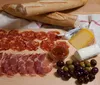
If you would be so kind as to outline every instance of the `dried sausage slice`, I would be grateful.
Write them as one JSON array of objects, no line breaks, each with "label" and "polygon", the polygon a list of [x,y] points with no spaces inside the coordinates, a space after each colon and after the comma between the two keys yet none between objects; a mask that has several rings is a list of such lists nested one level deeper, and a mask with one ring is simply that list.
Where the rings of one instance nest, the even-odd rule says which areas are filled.
[{"label": "dried sausage slice", "polygon": [[30,41],[35,39],[35,32],[31,31],[25,31],[21,33],[22,38],[27,41]]},{"label": "dried sausage slice", "polygon": [[36,32],[36,38],[40,40],[46,39],[47,37],[47,36],[46,32],[40,31],[42,32]]},{"label": "dried sausage slice", "polygon": [[35,41],[30,41],[26,42],[26,49],[30,51],[35,50],[35,52],[38,48],[39,44],[39,42]]},{"label": "dried sausage slice", "polygon": [[60,39],[61,37],[56,36],[61,33],[57,31],[50,31],[46,34],[48,34],[48,38],[53,41]]},{"label": "dried sausage slice", "polygon": [[40,47],[44,50],[49,51],[54,47],[54,41],[52,41],[48,39],[47,40],[43,40],[41,43]]}]

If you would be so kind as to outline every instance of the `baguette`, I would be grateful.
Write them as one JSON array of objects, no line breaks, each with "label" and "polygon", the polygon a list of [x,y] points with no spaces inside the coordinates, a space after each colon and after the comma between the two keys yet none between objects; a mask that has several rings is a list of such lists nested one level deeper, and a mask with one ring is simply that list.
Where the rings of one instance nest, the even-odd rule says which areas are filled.
[{"label": "baguette", "polygon": [[19,4],[17,4],[16,11],[17,11],[25,16],[30,16],[43,14],[51,12],[61,11],[75,8],[83,6],[87,0],[42,0],[34,2]]},{"label": "baguette", "polygon": [[30,20],[34,20],[49,24],[61,26],[68,27],[74,27],[75,25],[76,19],[77,21],[77,16],[75,15],[67,14],[58,12],[47,14],[40,15],[34,16],[23,16],[23,14],[20,14],[20,13],[16,11],[16,4],[9,4],[11,5],[8,4],[6,5],[4,5],[3,8],[4,11],[14,16],[15,16],[26,19]]}]

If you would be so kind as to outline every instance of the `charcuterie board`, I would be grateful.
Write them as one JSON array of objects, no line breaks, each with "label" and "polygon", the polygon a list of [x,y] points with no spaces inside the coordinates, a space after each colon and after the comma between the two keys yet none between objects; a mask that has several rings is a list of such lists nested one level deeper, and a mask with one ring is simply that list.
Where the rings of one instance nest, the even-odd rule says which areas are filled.
[{"label": "charcuterie board", "polygon": [[[62,85],[60,84],[65,85],[67,84],[72,85],[77,85],[77,83],[75,83],[75,79],[73,78],[72,78],[67,81],[65,81],[60,78],[56,76],[55,75],[56,70],[54,67],[51,72],[46,74],[46,75],[42,77],[38,75],[34,76],[24,75],[26,76],[24,76],[17,74],[13,76],[8,77],[5,75],[0,77],[0,83],[3,85],[34,85],[32,84],[38,85],[42,85],[40,84],[45,85],[55,85],[53,84]],[[63,40],[66,41],[69,46],[69,53],[66,59],[67,60],[71,59],[72,57],[73,59],[73,55],[76,50],[73,46],[69,44],[67,40]],[[96,79],[92,82],[90,82],[86,85],[99,85],[99,82],[100,74],[99,72],[96,76]],[[44,31],[45,30],[45,32],[52,31],[53,30],[58,31],[62,33],[64,33],[66,32],[62,30],[52,29],[48,30],[50,29],[43,29],[44,30],[40,29],[42,30],[33,30],[36,32],[40,31]],[[97,67],[100,68],[100,64],[99,60],[100,58],[98,54],[98,57],[95,58],[97,61],[98,62]],[[29,54],[29,51],[25,51],[25,54]],[[23,52],[17,52],[18,53],[24,54],[23,53]],[[12,49],[19,50],[15,48],[17,47],[14,48]],[[14,53],[14,51],[10,51],[13,52]],[[26,38],[29,36],[25,37]],[[16,51],[15,53],[16,55]],[[30,53],[32,53],[31,51]]]},{"label": "charcuterie board", "polygon": [[[0,84],[3,85],[56,85],[54,84],[61,85],[77,85],[77,83],[75,83],[75,79],[71,78],[70,80],[66,81],[65,81],[60,78],[56,77],[54,73],[55,73],[56,69],[54,67],[53,70],[45,76],[43,77],[38,76],[38,75],[34,77],[28,76],[20,76],[19,74],[12,77],[10,77],[4,76],[0,77]],[[96,13],[100,13],[100,1],[98,0],[89,0],[87,4],[83,7],[82,8],[76,9],[72,12],[70,13],[79,14],[89,14]],[[21,0],[23,1],[17,0],[8,0],[10,1],[6,0],[2,0],[4,1],[0,1],[0,6],[4,5],[2,4],[10,3],[14,3],[18,2],[16,3],[23,2],[27,2],[32,1],[34,0]],[[96,75],[96,79],[92,82],[90,82],[86,85],[99,85],[100,83],[100,72]],[[73,55],[75,51],[75,48],[73,47],[69,44],[70,46],[69,51],[70,49],[70,52],[66,59],[70,59],[71,57],[71,55]],[[98,63],[97,66],[100,70],[100,57],[99,57],[100,55],[99,55],[94,59],[96,59]],[[91,8],[94,7],[96,8]],[[61,31],[64,32],[66,31]],[[67,40],[66,41],[67,43]]]}]

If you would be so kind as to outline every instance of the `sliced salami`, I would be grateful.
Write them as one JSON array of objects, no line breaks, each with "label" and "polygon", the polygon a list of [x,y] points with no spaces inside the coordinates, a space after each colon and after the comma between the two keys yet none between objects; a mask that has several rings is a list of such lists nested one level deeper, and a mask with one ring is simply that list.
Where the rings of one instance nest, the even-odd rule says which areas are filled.
[{"label": "sliced salami", "polygon": [[55,42],[48,39],[47,40],[43,40],[41,43],[40,47],[44,50],[49,51],[53,48],[55,44],[53,43]]},{"label": "sliced salami", "polygon": [[0,51],[3,50],[8,50],[9,48],[9,43],[8,45],[9,41],[8,38],[4,37],[5,38],[0,39]]},{"label": "sliced salami", "polygon": [[4,37],[6,37],[7,33],[7,31],[0,29],[0,39]]},{"label": "sliced salami", "polygon": [[18,40],[14,39],[9,42],[10,49],[14,50],[21,51],[25,50],[26,46],[24,42],[22,40]]},{"label": "sliced salami", "polygon": [[66,41],[57,41],[56,44],[56,46],[60,46],[65,48],[68,49],[69,47]]},{"label": "sliced salami", "polygon": [[46,34],[48,34],[48,38],[53,41],[60,39],[61,37],[56,36],[61,33],[57,32],[59,31],[50,31]]},{"label": "sliced salami", "polygon": [[40,31],[42,32],[36,32],[36,38],[40,40],[46,39],[47,37],[47,36],[46,32]]},{"label": "sliced salami", "polygon": [[25,31],[21,33],[21,37],[22,36],[24,40],[29,41],[36,39],[35,38],[35,32],[31,31]]},{"label": "sliced salami", "polygon": [[38,48],[39,44],[39,42],[32,40],[34,41],[30,41],[26,42],[26,49],[30,51],[35,50],[35,52]]}]

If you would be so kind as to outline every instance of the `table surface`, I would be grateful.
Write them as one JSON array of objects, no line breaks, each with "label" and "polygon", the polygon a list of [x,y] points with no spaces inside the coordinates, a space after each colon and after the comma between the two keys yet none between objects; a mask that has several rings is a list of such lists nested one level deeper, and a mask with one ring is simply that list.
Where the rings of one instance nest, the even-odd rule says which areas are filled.
[{"label": "table surface", "polygon": [[[54,84],[59,85],[68,85],[66,84],[71,85],[76,85],[75,83],[75,79],[72,79],[67,82],[68,81],[62,81],[62,80],[55,77],[54,76],[54,75],[49,74],[49,75],[43,78],[38,77],[38,78],[33,77],[35,78],[25,77],[16,77],[7,79],[6,77],[0,78],[0,83],[1,83],[0,85],[2,84],[3,85],[34,85],[32,84],[39,85],[56,85]],[[73,13],[83,14],[100,13],[100,0],[89,0],[87,4],[85,6],[78,9],[72,12]],[[0,0],[0,10],[2,6],[2,5],[10,3],[18,3],[23,2],[21,3],[25,2],[34,1],[36,0]],[[96,78],[93,82],[86,84],[89,85],[100,85],[100,72],[99,72],[96,77]],[[96,59],[98,63],[97,67],[100,69],[100,54],[99,56],[94,59]]]}]

